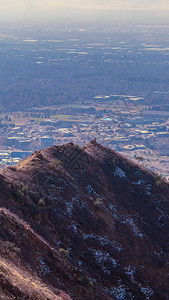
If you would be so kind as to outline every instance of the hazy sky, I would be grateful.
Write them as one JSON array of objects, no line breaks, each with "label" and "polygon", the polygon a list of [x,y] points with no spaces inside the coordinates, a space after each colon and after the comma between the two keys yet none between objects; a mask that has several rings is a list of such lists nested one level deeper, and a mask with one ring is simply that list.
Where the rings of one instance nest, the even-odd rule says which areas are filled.
[{"label": "hazy sky", "polygon": [[169,8],[169,0],[0,0],[0,21],[7,21],[32,20],[40,20],[45,17],[49,19],[57,16],[64,19],[68,18],[69,19],[74,18],[74,12],[77,16],[77,11],[81,11],[81,14],[85,16],[86,19],[95,18],[95,14],[102,13],[105,17],[106,13],[106,10],[110,10],[121,9],[131,10],[132,9],[143,10],[147,10],[156,9],[162,11],[164,8],[164,14],[166,14],[165,10]]},{"label": "hazy sky", "polygon": [[86,7],[84,8],[107,9],[114,9],[121,8],[119,9],[136,8],[141,9],[145,8],[149,9],[150,8],[169,8],[169,1],[167,0],[0,0],[0,6],[1,12],[4,11],[10,11],[14,13],[15,11],[19,10],[44,9],[49,8],[47,9],[52,9],[55,7],[76,7],[81,8]]}]

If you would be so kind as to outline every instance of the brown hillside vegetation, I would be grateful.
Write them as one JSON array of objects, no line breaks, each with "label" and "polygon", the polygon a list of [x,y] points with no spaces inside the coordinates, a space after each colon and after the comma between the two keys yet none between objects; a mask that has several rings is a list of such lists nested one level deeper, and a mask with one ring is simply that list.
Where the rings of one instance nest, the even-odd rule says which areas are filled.
[{"label": "brown hillside vegetation", "polygon": [[[5,209],[0,209],[1,238],[0,253],[0,298],[5,300],[10,299],[17,299],[46,300],[44,299],[53,300],[70,300],[70,297],[64,293],[47,285],[38,277],[36,273],[31,271],[31,268],[27,265],[20,255],[21,253],[21,249],[23,245],[19,248],[15,246],[15,241],[9,243],[8,239],[10,239],[12,234],[14,234],[16,240],[21,239],[21,237],[27,235],[28,230],[30,230],[28,225],[22,221],[16,216]],[[30,243],[29,249],[31,250],[32,245],[32,241],[30,238]],[[35,259],[35,265],[36,263],[36,255],[32,258]],[[32,235],[35,234],[31,230]],[[43,266],[41,270],[43,273]]]},{"label": "brown hillside vegetation", "polygon": [[169,299],[169,241],[168,237],[169,227],[169,185],[162,177],[151,172],[135,162],[108,148],[102,146],[95,141],[91,141],[87,146],[81,147],[72,143],[61,146],[54,146],[37,152],[13,167],[8,167],[0,176],[0,189],[1,193],[0,204],[0,222],[1,226],[0,235],[0,293],[1,299],[81,299],[87,300],[132,299]]}]

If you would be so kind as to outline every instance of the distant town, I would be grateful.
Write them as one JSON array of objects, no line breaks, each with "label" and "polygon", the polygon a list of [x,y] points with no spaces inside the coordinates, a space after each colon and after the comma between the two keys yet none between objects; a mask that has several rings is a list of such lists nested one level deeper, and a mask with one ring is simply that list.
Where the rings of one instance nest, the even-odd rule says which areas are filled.
[{"label": "distant town", "polygon": [[145,99],[134,96],[122,95],[99,95],[91,99],[70,105],[59,105],[44,107],[36,107],[19,112],[5,113],[1,113],[0,134],[0,163],[2,168],[15,164],[35,151],[43,148],[70,142],[76,143],[80,145],[84,145],[94,138],[99,142],[123,153],[130,157],[135,158],[138,162],[143,164],[155,172],[159,173],[169,179],[169,111],[159,110],[158,105],[152,107],[145,104]]},{"label": "distant town", "polygon": [[15,164],[36,150],[55,145],[71,142],[83,145],[96,138],[97,141],[136,159],[140,163],[154,171],[161,174],[167,178],[169,177],[169,92],[168,88],[169,68],[169,32],[167,26],[116,26],[94,29],[87,28],[73,29],[66,30],[48,27],[42,30],[29,26],[12,28],[8,27],[1,29],[0,36],[0,46],[1,52],[0,63],[0,163],[2,168]]}]

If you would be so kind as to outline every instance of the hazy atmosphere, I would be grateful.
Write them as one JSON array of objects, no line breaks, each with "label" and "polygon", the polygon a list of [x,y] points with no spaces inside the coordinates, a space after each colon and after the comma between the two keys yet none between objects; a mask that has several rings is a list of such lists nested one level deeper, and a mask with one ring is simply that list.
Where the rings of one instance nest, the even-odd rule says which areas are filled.
[{"label": "hazy atmosphere", "polygon": [[134,300],[169,300],[169,97],[169,0],[0,0],[0,300]]},{"label": "hazy atmosphere", "polygon": [[67,23],[80,23],[95,22],[97,23],[104,22],[141,23],[168,23],[168,13],[169,5],[168,1],[163,0],[161,1],[139,1],[128,0],[126,1],[122,0],[118,1],[107,0],[81,1],[76,0],[70,1],[64,0],[60,1],[51,0],[47,1],[41,0],[30,1],[26,0],[18,0],[14,1],[12,0],[4,1],[0,0],[0,18],[1,22],[14,22],[18,23],[35,22],[35,23],[42,22],[53,22],[60,23],[60,25],[67,25]]}]

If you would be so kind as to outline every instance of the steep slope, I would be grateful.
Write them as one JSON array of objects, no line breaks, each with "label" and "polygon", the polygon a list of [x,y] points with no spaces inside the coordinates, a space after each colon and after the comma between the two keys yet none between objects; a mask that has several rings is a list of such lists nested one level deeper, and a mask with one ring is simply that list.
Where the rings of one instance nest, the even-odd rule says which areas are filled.
[{"label": "steep slope", "polygon": [[55,146],[36,152],[32,155],[15,166],[6,169],[1,176],[0,181],[1,198],[0,203],[4,220],[1,224],[2,230],[0,234],[1,244],[12,243],[14,248],[20,249],[15,254],[18,258],[11,258],[15,265],[22,268],[37,280],[48,286],[51,293],[60,294],[55,289],[63,290],[74,299],[169,299],[169,241],[168,237],[169,225],[169,185],[160,177],[116,152],[91,141],[87,146],[82,148],[71,143],[61,146]]},{"label": "steep slope", "polygon": [[[29,263],[31,260],[41,275],[43,275],[49,270],[45,264],[41,255],[48,250],[52,251],[48,244],[44,241],[31,229],[29,225],[21,220],[14,214],[4,208],[0,208],[0,221],[1,227],[0,238],[1,242],[0,249],[0,299],[17,299],[46,300],[44,299],[53,300],[70,300],[71,298],[63,292],[52,287],[46,284],[37,276],[37,272],[33,272]],[[34,252],[39,249],[42,252]],[[24,253],[28,257],[24,257]],[[32,254],[29,254],[30,250]]]}]

